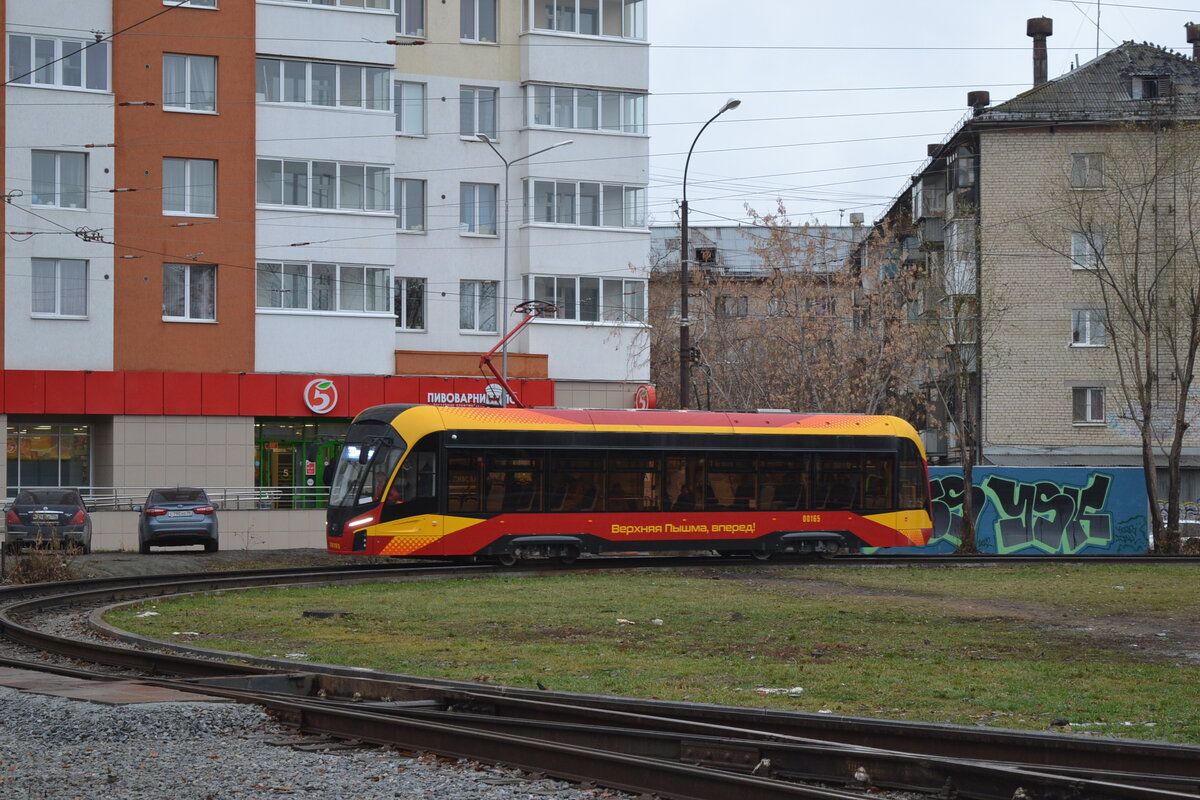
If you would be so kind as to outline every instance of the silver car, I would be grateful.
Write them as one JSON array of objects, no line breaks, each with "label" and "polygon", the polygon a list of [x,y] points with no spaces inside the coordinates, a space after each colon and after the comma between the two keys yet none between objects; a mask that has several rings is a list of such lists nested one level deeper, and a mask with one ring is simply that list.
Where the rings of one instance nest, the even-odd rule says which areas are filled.
[{"label": "silver car", "polygon": [[149,553],[152,546],[171,546],[203,544],[206,552],[215,552],[219,550],[217,504],[211,502],[203,489],[188,487],[152,489],[144,506],[134,505],[133,510],[139,513],[139,551],[144,554]]}]

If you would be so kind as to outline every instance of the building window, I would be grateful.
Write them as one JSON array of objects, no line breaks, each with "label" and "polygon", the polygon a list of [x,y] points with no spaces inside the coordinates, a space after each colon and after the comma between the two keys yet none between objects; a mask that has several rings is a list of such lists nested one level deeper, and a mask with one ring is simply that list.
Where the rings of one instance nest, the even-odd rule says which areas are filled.
[{"label": "building window", "polygon": [[493,184],[462,183],[460,187],[460,233],[496,235],[496,199],[498,187]]},{"label": "building window", "polygon": [[260,102],[310,105],[324,107],[358,108],[375,111],[391,111],[391,70],[385,67],[265,58],[257,58],[256,63],[256,100]]},{"label": "building window", "polygon": [[394,282],[393,307],[396,318],[396,328],[406,330],[425,330],[425,300],[426,278],[395,277]]},{"label": "building window", "polygon": [[497,332],[497,282],[488,281],[460,280],[460,330],[464,331],[493,333]]},{"label": "building window", "polygon": [[716,313],[718,317],[729,318],[744,318],[748,316],[748,296],[732,296],[724,295],[717,298],[716,307]]},{"label": "building window", "polygon": [[392,0],[281,0],[279,1],[301,4],[308,4],[319,7],[343,7],[341,8],[375,11],[392,11]]},{"label": "building window", "polygon": [[394,0],[396,16],[396,33],[407,36],[421,37],[425,36],[425,17],[424,0]]},{"label": "building window", "polygon": [[404,135],[421,136],[425,135],[425,106],[426,88],[425,84],[399,81],[394,83],[394,105],[396,120],[396,132]]},{"label": "building window", "polygon": [[165,109],[195,111],[214,112],[216,108],[216,91],[217,61],[215,57],[196,55],[163,54],[163,105]]},{"label": "building window", "polygon": [[42,87],[100,91],[107,92],[109,88],[109,42],[91,42],[14,34],[9,36],[8,79],[12,84]]},{"label": "building window", "polygon": [[425,228],[425,190],[426,184],[425,180],[405,179],[397,179],[394,182],[395,211],[397,219],[397,227],[401,230],[416,232],[423,232]]},{"label": "building window", "polygon": [[595,183],[540,180],[527,180],[525,184],[526,202],[526,219],[541,223],[598,227],[645,227],[645,188]]},{"label": "building window", "polygon": [[261,205],[300,207],[391,213],[390,167],[335,162],[259,159],[257,163],[257,202]]},{"label": "building window", "polygon": [[83,209],[87,207],[87,155],[83,153],[39,150],[32,150],[32,183],[31,204],[37,206],[48,206],[62,208]]},{"label": "building window", "polygon": [[528,18],[533,20],[533,28],[537,30],[579,34],[580,35],[640,39],[645,39],[645,0],[529,0]]},{"label": "building window", "polygon": [[164,0],[163,4],[167,6],[197,7],[202,8],[217,8],[217,4],[216,0],[183,0],[182,4],[180,0]]},{"label": "building window", "polygon": [[460,87],[460,136],[474,138],[481,132],[493,140],[497,139],[496,100],[497,90],[493,88]]},{"label": "building window", "polygon": [[620,133],[645,134],[645,108],[646,94],[535,84],[527,87],[528,118],[533,126]]},{"label": "building window", "polygon": [[542,318],[573,321],[590,322],[643,323],[646,317],[646,281],[637,279],[619,279],[584,276],[549,276],[535,275],[530,277],[529,292],[535,300],[551,303],[558,307],[557,311]]},{"label": "building window", "polygon": [[257,266],[256,304],[258,308],[298,310],[391,313],[388,297],[391,270],[386,267],[321,263],[260,262]]},{"label": "building window", "polygon": [[1100,232],[1071,232],[1071,250],[1072,268],[1079,269],[1095,270],[1103,266],[1104,252],[1104,235]]},{"label": "building window", "polygon": [[1164,76],[1133,76],[1131,86],[1131,99],[1154,99],[1170,97],[1172,93],[1171,77],[1163,75]]},{"label": "building window", "polygon": [[1073,423],[1078,424],[1103,424],[1105,420],[1105,390],[1101,387],[1074,387],[1073,392]]},{"label": "building window", "polygon": [[216,179],[216,162],[212,160],[194,159],[163,158],[163,214],[176,214],[214,216],[216,212],[215,205]]},{"label": "building window", "polygon": [[1102,188],[1104,184],[1104,153],[1076,153],[1071,155],[1071,173],[1070,177],[1071,187],[1083,189]]},{"label": "building window", "polygon": [[1104,309],[1078,309],[1072,311],[1072,346],[1087,347],[1101,347],[1106,345],[1106,314]]},{"label": "building window", "polygon": [[39,422],[7,425],[7,488],[10,495],[25,487],[84,487],[90,485],[90,428],[85,424],[64,424]]},{"label": "building window", "polygon": [[460,0],[460,40],[493,43],[498,42],[497,31],[497,0]]},{"label": "building window", "polygon": [[200,264],[168,264],[163,264],[163,319],[168,320],[191,321],[215,321],[215,298],[216,266]]},{"label": "building window", "polygon": [[32,262],[32,314],[40,316],[69,317],[85,317],[87,313],[87,261],[76,259],[56,259],[34,258]]}]

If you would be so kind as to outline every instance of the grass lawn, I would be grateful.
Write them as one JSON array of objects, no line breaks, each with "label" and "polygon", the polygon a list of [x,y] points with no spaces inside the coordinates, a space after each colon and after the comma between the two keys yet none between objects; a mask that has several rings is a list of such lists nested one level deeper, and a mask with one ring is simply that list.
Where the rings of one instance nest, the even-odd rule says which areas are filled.
[{"label": "grass lawn", "polygon": [[[927,721],[1045,730],[1054,718],[1070,719],[1073,732],[1200,743],[1200,570],[1190,566],[1045,566],[973,569],[816,567],[581,574],[261,590],[149,602],[109,614],[110,622],[137,633],[223,650],[380,669],[409,674],[563,690]],[[301,617],[305,609],[352,611],[352,616],[326,620]],[[136,617],[151,608],[158,616]]]}]

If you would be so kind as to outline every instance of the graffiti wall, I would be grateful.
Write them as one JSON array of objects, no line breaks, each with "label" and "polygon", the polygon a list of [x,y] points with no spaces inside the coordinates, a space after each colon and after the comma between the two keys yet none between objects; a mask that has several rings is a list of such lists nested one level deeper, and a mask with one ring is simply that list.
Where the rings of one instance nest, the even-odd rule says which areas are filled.
[{"label": "graffiti wall", "polygon": [[[1148,500],[1141,468],[976,467],[973,472],[972,500],[976,516],[976,540],[979,552],[1021,555],[1052,554],[1123,554],[1148,552],[1149,544]],[[960,543],[965,488],[961,470],[956,467],[930,467],[934,530],[929,545],[919,548],[891,548],[874,550],[880,553],[952,553]]]}]

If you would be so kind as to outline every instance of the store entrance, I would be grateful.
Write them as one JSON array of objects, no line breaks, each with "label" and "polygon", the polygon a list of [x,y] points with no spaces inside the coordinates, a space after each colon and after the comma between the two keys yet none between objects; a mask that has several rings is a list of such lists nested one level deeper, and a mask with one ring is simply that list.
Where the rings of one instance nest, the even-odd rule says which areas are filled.
[{"label": "store entrance", "polygon": [[256,487],[280,490],[266,494],[265,503],[276,508],[323,508],[327,503],[329,481],[348,426],[346,422],[319,422],[287,420],[256,422]]}]

